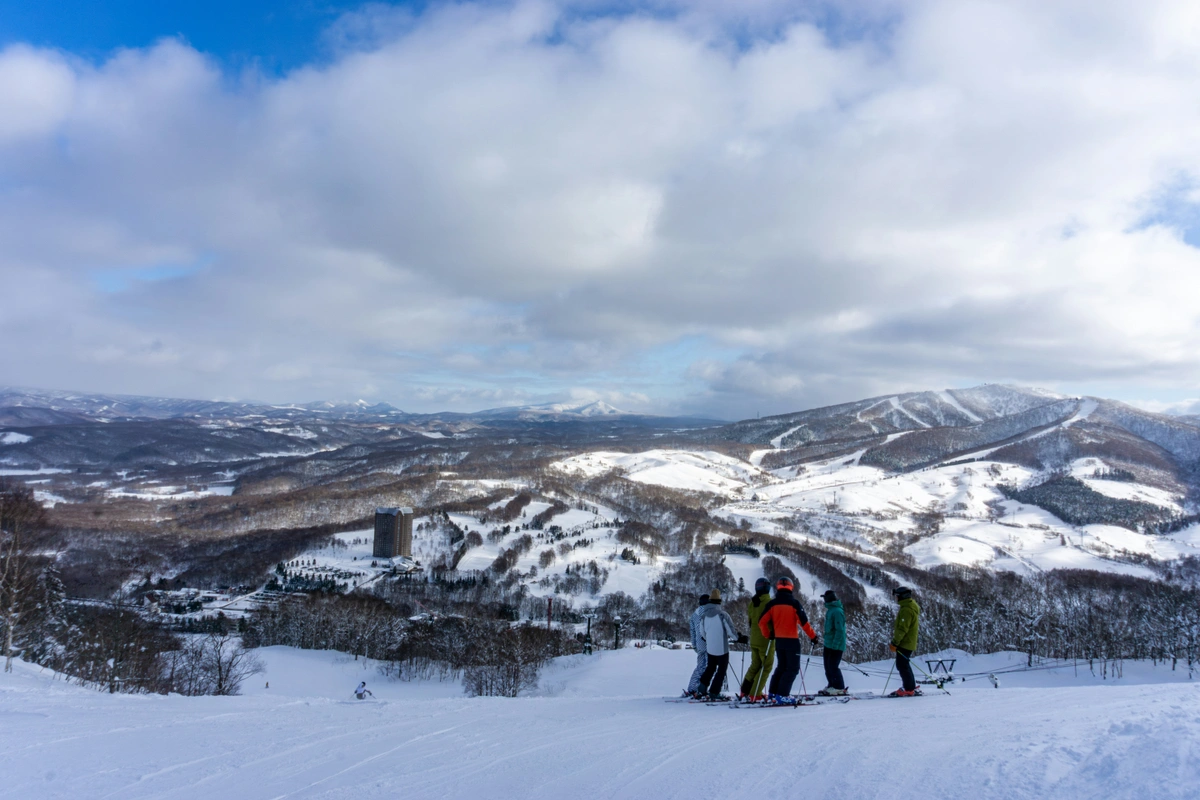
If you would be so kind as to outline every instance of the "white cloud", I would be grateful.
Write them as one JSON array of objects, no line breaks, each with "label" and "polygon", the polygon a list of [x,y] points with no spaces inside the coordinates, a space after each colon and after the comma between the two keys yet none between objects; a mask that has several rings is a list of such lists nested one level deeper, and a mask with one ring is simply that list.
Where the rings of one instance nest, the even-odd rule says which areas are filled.
[{"label": "white cloud", "polygon": [[[613,14],[594,4],[437,5],[421,16],[371,8],[334,26],[335,59],[277,78],[224,74],[217,64],[178,41],[121,53],[94,67],[49,51],[15,46],[0,53],[0,267],[11,296],[0,309],[0,369],[15,383],[131,391],[289,400],[352,396],[362,387],[412,410],[595,396],[613,404],[747,416],[897,389],[995,379],[1173,390],[1192,381],[1200,362],[1200,254],[1163,201],[1195,205],[1187,187],[1200,186],[1200,109],[1192,99],[1200,71],[1200,26],[1190,3],[1057,3],[930,0],[810,7],[765,0],[755,3],[651,3],[651,13]],[[180,273],[106,292],[88,283],[95,270],[152,269],[184,264]],[[676,365],[646,358],[688,337],[709,343],[712,352],[682,352]]]},{"label": "white cloud", "polygon": [[70,68],[58,57],[23,46],[13,46],[0,53],[0,144],[9,144],[53,131],[65,118],[71,103],[74,87],[74,77]]}]

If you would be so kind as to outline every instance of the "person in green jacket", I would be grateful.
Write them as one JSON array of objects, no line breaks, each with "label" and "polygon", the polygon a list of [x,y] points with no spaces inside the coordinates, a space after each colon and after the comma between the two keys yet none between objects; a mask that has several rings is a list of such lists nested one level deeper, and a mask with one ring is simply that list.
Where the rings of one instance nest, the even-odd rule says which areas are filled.
[{"label": "person in green jacket", "polygon": [[832,589],[825,592],[823,598],[825,602],[824,631],[824,645],[823,656],[827,687],[817,693],[824,695],[845,695],[847,691],[843,676],[839,666],[846,647],[846,637],[845,616],[842,603]]},{"label": "person in green jacket", "polygon": [[748,604],[748,614],[750,633],[751,663],[745,673],[741,688],[742,699],[757,701],[762,695],[774,663],[774,642],[767,639],[760,630],[759,621],[770,600],[770,582],[765,578],[759,578],[755,584],[755,593]]},{"label": "person in green jacket", "polygon": [[905,697],[919,694],[911,665],[911,659],[917,648],[920,610],[910,588],[901,586],[892,591],[899,603],[899,608],[894,625],[893,636],[889,648],[896,656],[896,668],[902,679],[902,687],[891,694],[897,697]]}]

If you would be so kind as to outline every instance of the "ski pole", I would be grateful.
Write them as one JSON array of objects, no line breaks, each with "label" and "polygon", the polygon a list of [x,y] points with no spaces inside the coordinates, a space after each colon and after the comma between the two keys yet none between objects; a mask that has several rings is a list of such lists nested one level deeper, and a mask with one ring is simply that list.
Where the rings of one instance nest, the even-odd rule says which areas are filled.
[{"label": "ski pole", "polygon": [[804,669],[802,668],[800,672],[800,677],[802,685],[802,691],[805,696],[808,695],[805,682],[805,678]]},{"label": "ski pole", "polygon": [[892,665],[883,689],[882,694],[886,694],[887,686],[889,685],[891,677],[894,672],[895,668],[895,662],[893,659]]},{"label": "ski pole", "polygon": [[843,660],[841,663],[852,667],[861,674],[865,677],[872,677],[857,665],[851,662]]}]

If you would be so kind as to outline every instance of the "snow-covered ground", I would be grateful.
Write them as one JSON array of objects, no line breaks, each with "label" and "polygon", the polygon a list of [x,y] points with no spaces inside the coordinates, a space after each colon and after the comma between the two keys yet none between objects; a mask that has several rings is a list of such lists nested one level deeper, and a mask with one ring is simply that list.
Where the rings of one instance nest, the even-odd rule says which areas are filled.
[{"label": "snow-covered ground", "polygon": [[709,492],[721,494],[737,492],[754,482],[768,477],[752,464],[719,453],[703,451],[652,450],[633,454],[605,452],[593,452],[563,460],[555,465],[559,470],[593,476],[619,469],[631,480],[678,489]]},{"label": "snow-covered ground", "polygon": [[[451,513],[450,519],[463,529],[478,531],[485,539],[484,544],[468,551],[458,564],[458,570],[483,570],[489,568],[499,554],[525,535],[533,537],[533,547],[517,561],[514,571],[527,574],[523,580],[534,595],[555,594],[552,588],[538,585],[541,580],[565,577],[568,568],[575,571],[594,562],[609,575],[597,595],[601,596],[621,591],[636,597],[644,593],[647,587],[666,566],[683,559],[663,556],[635,564],[621,559],[618,554],[627,546],[616,542],[615,512],[603,506],[590,506],[586,509],[572,508],[551,518],[543,531],[520,529],[534,516],[550,508],[550,502],[534,501],[524,508],[524,515],[509,523],[492,521],[485,524],[468,515]],[[549,566],[542,566],[538,558],[547,550],[555,550],[555,556]],[[509,526],[510,533],[494,541],[488,540],[488,535]],[[560,534],[551,534],[550,527],[561,528]],[[493,504],[498,508],[506,503],[506,499]],[[570,550],[564,553],[561,548],[565,543]],[[556,541],[554,535],[563,537]]]},{"label": "snow-covered ground", "polygon": [[[1153,536],[1110,525],[1071,526],[1040,508],[1005,500],[997,484],[1023,485],[1038,478],[1035,472],[1016,465],[985,461],[957,463],[897,475],[859,463],[860,453],[769,471],[758,468],[767,450],[755,451],[748,462],[711,452],[653,450],[634,454],[595,452],[557,462],[556,469],[593,476],[620,469],[628,479],[670,488],[709,492],[726,498],[717,515],[747,521],[753,530],[804,539],[810,534],[790,532],[779,521],[796,514],[835,521],[838,538],[871,552],[897,533],[915,530],[914,516],[936,508],[947,515],[939,531],[906,548],[923,568],[947,563],[982,566],[1028,573],[1059,568],[1080,568],[1152,577],[1153,571],[1125,556],[1129,554],[1167,560],[1199,552],[1200,527],[1165,536]],[[1158,487],[1092,477],[1109,465],[1094,457],[1074,462],[1070,472],[1096,491],[1112,497],[1152,503],[1177,514],[1185,512],[1180,498]],[[1004,515],[997,517],[991,507],[998,507]],[[1086,403],[1079,414],[1091,413]]]},{"label": "snow-covered ground", "polygon": [[232,496],[235,486],[231,484],[212,484],[200,489],[189,489],[185,487],[176,485],[150,486],[143,486],[140,491],[133,491],[126,489],[110,489],[106,493],[109,497],[118,498],[134,498],[148,500],[188,500],[211,496]]},{"label": "snow-covered ground", "polygon": [[[563,659],[547,668],[536,696],[513,699],[464,697],[455,682],[387,682],[368,663],[333,653],[271,648],[261,651],[268,673],[251,679],[244,697],[208,698],[109,695],[65,684],[18,661],[16,673],[0,677],[0,798],[247,798],[766,798],[799,796],[837,798],[1193,798],[1200,794],[1200,684],[1166,665],[1124,664],[1122,677],[1094,675],[1083,665],[1020,674],[1002,673],[999,690],[982,678],[913,700],[878,700],[796,709],[735,709],[663,702],[661,697],[676,694],[694,664],[691,652],[643,648]],[[1025,663],[1018,653],[972,658],[958,654],[958,673],[993,672]],[[871,680],[846,670],[854,690],[882,690],[885,666],[873,663]],[[350,691],[364,678],[377,700],[355,702]],[[810,688],[820,683],[812,663],[805,674]]]}]

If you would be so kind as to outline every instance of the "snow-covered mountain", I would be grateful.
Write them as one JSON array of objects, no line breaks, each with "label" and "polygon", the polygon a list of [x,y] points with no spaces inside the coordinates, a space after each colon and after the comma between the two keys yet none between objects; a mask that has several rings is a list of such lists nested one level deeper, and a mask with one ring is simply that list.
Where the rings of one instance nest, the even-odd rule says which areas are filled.
[{"label": "snow-covered mountain", "polygon": [[504,419],[534,421],[551,421],[598,418],[612,418],[628,416],[645,416],[631,414],[616,408],[602,401],[592,401],[575,403],[552,403],[490,409],[466,416],[481,419]]},{"label": "snow-covered mountain", "polygon": [[[1069,566],[1151,575],[1155,567],[1200,552],[1193,515],[1200,511],[1200,426],[1188,418],[1160,415],[1102,398],[1075,398],[1016,386],[984,386],[971,389],[900,394],[725,425],[686,428],[668,419],[628,415],[604,403],[548,404],[465,415],[421,415],[388,422],[390,410],[363,402],[275,408],[296,417],[265,417],[254,406],[231,419],[200,417],[98,421],[75,411],[8,406],[16,422],[31,413],[39,424],[0,425],[0,470],[29,476],[66,526],[118,525],[106,503],[119,498],[131,524],[164,522],[221,535],[357,523],[377,505],[468,508],[471,503],[505,504],[523,490],[543,492],[544,512],[552,499],[603,510],[575,518],[577,508],[552,523],[590,542],[548,567],[530,550],[512,564],[528,585],[567,580],[577,563],[611,562],[609,580],[595,590],[640,595],[664,566],[734,534],[816,538],[847,550],[845,557],[910,558],[922,566],[956,563],[1027,572]],[[468,569],[486,569],[521,537],[509,518],[454,511],[456,524],[487,539],[459,562]],[[658,531],[638,541],[602,520],[635,519]],[[113,409],[103,401],[42,397],[73,409]],[[635,563],[612,557],[629,545],[655,555]],[[444,549],[429,556],[431,562],[454,555]],[[167,505],[186,498],[195,507]],[[124,411],[140,408],[122,399]]]},{"label": "snow-covered mountain", "polygon": [[883,396],[831,406],[739,422],[702,434],[711,440],[728,439],[742,442],[788,446],[884,435],[919,429],[967,426],[1018,414],[1065,399],[1062,395],[1035,388],[990,384],[967,389],[917,392]]},{"label": "snow-covered mountain", "polygon": [[402,411],[386,403],[371,404],[361,400],[351,403],[321,401],[297,405],[275,405],[256,403],[200,400],[129,395],[116,395],[5,387],[0,389],[0,410],[11,414],[13,409],[43,409],[101,421],[124,420],[179,419],[293,418],[299,415],[321,415],[336,419],[357,418],[398,418],[406,416]]}]

